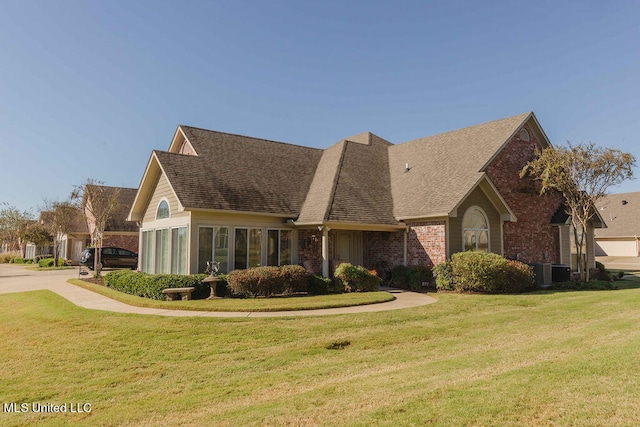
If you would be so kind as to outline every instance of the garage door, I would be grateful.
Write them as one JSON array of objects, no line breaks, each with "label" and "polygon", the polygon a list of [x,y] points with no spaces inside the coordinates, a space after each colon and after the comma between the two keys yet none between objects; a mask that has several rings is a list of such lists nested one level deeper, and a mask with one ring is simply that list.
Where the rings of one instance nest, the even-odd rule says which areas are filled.
[{"label": "garage door", "polygon": [[635,240],[627,241],[615,240],[605,241],[597,240],[596,243],[596,256],[638,256]]}]

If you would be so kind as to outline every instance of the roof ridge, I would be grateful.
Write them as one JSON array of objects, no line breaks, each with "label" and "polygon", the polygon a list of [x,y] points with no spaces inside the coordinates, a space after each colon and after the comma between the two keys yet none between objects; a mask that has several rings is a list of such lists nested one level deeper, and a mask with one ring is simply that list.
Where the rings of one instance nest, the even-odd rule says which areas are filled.
[{"label": "roof ridge", "polygon": [[343,166],[347,143],[350,141],[343,140],[338,143],[342,144],[340,157],[333,179],[333,183],[331,188],[331,192],[323,218],[323,221],[328,220],[334,204],[335,202],[336,191],[339,179]]},{"label": "roof ridge", "polygon": [[483,126],[500,122],[508,120],[512,120],[519,117],[523,118],[534,113],[530,111],[530,112],[525,113],[503,118],[490,121],[467,126],[460,128],[431,135],[426,136],[403,142],[396,145],[402,145],[424,140],[427,139],[467,130],[476,127]]},{"label": "roof ridge", "polygon": [[268,139],[264,138],[260,138],[247,135],[233,133],[214,130],[197,127],[186,125],[178,125],[178,127],[183,128],[188,128],[195,129],[201,131],[213,133],[238,137],[245,138],[253,140],[273,143],[280,144],[297,147],[319,151],[323,151],[323,149],[297,144],[286,142]]}]

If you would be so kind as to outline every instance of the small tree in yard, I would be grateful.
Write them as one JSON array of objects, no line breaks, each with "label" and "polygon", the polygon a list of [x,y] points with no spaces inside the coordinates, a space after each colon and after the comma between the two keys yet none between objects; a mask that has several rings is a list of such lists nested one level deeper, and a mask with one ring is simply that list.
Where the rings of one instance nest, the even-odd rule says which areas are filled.
[{"label": "small tree in yard", "polygon": [[45,226],[37,222],[33,222],[25,227],[21,233],[20,237],[23,241],[32,243],[38,247],[42,247],[51,244],[53,241],[53,237]]},{"label": "small tree in yard", "polygon": [[80,201],[80,205],[85,214],[92,241],[95,248],[94,263],[94,270],[99,277],[102,268],[101,259],[101,251],[103,244],[103,236],[108,222],[120,206],[119,199],[119,189],[115,187],[105,187],[102,182],[89,177],[83,184],[75,187],[70,198]]},{"label": "small tree in yard", "polygon": [[[596,203],[606,195],[609,188],[633,177],[632,168],[635,164],[636,159],[632,154],[623,152],[617,149],[597,147],[594,143],[574,145],[568,142],[568,145],[555,148],[548,148],[536,154],[536,158],[528,163],[521,172],[520,176],[529,175],[541,182],[541,195],[554,190],[562,194],[566,213],[570,216],[572,223],[582,280],[590,281],[586,257],[582,257],[582,248],[589,245],[587,230],[589,224],[596,214]],[[578,230],[585,231],[580,234]]]},{"label": "small tree in yard", "polygon": [[21,211],[14,207],[9,205],[0,211],[0,244],[6,244],[8,251],[15,251],[20,250],[24,257],[24,246],[25,242],[19,236],[29,223],[32,218],[31,212],[25,211]]},{"label": "small tree in yard", "polygon": [[42,215],[42,224],[52,237],[53,243],[54,266],[58,266],[60,247],[62,240],[62,236],[66,235],[73,231],[76,217],[78,213],[76,205],[69,201],[57,202],[45,201],[45,208]]}]

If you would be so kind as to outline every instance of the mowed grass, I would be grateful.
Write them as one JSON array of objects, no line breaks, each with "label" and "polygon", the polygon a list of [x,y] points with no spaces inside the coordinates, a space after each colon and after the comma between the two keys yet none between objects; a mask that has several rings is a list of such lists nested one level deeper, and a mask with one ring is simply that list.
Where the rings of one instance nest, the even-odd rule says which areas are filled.
[{"label": "mowed grass", "polygon": [[503,296],[438,294],[439,302],[424,307],[386,312],[318,317],[216,319],[128,315],[80,309],[50,291],[0,295],[1,362],[0,395],[2,402],[92,403],[91,414],[0,414],[0,425],[52,424],[119,425],[362,425],[449,425],[580,425],[624,426],[640,424],[640,288],[614,291],[584,292],[556,292]]},{"label": "mowed grass", "polygon": [[263,312],[322,309],[366,305],[393,301],[395,298],[391,293],[382,291],[376,292],[365,292],[342,294],[274,298],[215,298],[211,300],[168,301],[145,298],[127,294],[108,287],[76,279],[69,279],[68,282],[124,303],[135,306],[164,309],[173,309],[199,311],[246,312]]}]

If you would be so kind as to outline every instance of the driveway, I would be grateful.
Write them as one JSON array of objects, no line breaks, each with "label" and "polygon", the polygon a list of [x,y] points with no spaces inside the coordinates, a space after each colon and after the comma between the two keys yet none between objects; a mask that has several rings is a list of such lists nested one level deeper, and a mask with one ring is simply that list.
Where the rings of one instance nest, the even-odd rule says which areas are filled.
[{"label": "driveway", "polygon": [[384,311],[422,306],[436,302],[435,298],[424,294],[399,290],[389,290],[397,298],[390,302],[360,306],[328,309],[272,312],[210,312],[148,308],[131,306],[68,283],[69,278],[78,278],[78,269],[42,271],[29,270],[20,265],[6,264],[0,264],[0,294],[31,291],[36,290],[51,290],[77,305],[84,308],[123,313],[148,314],[179,317],[216,317],[221,318],[244,317],[285,317],[359,313]]},{"label": "driveway", "polygon": [[606,269],[623,270],[640,270],[640,257],[631,257],[609,256],[605,256],[601,257],[596,257],[596,260],[604,264]]}]

